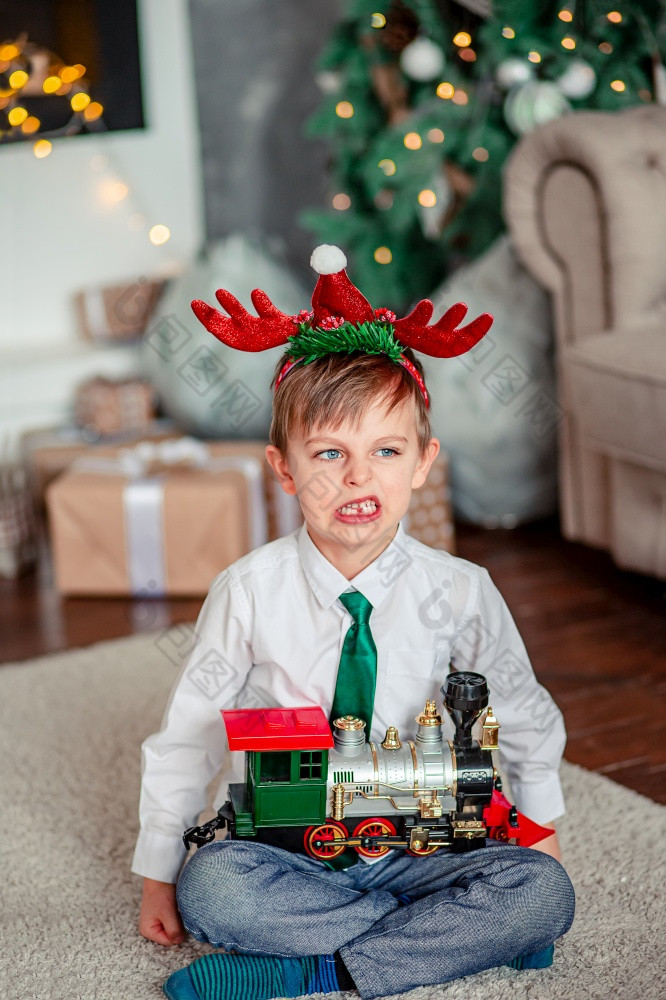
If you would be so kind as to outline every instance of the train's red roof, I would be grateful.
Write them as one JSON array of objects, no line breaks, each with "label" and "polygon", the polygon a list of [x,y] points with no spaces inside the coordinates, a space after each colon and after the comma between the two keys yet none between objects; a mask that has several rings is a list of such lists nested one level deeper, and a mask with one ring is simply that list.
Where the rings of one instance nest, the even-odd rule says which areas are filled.
[{"label": "train's red roof", "polygon": [[222,711],[227,732],[229,749],[243,751],[260,751],[314,749],[330,749],[334,745],[328,720],[320,707],[307,706],[292,708],[271,708]]}]

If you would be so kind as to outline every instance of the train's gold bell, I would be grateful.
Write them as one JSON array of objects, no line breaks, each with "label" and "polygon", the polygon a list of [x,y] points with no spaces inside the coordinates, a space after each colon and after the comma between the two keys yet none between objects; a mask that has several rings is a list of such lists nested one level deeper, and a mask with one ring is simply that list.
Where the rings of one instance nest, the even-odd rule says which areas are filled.
[{"label": "train's gold bell", "polygon": [[399,749],[402,747],[402,743],[399,737],[399,733],[397,728],[393,726],[389,726],[386,731],[385,738],[381,745],[385,749]]}]

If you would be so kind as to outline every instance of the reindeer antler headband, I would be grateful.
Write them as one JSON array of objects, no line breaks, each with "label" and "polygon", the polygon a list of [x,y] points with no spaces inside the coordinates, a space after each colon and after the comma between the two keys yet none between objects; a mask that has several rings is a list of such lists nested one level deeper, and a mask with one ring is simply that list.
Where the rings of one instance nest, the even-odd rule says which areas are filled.
[{"label": "reindeer antler headband", "polygon": [[434,306],[428,299],[421,300],[407,317],[399,319],[388,309],[374,309],[349,279],[345,270],[347,262],[341,250],[335,246],[321,245],[313,252],[310,263],[319,276],[312,297],[312,311],[303,310],[295,317],[278,311],[264,291],[254,290],[250,295],[258,316],[251,315],[229,291],[218,289],[215,297],[228,315],[222,313],[200,300],[192,301],[192,308],[199,321],[220,341],[238,350],[256,352],[287,344],[289,357],[276,379],[275,391],[292,368],[332,353],[360,351],[370,354],[383,353],[407,369],[417,382],[428,407],[429,401],[425,384],[414,366],[402,352],[408,347],[433,357],[448,358],[462,355],[474,347],[485,335],[493,322],[493,316],[485,312],[462,328],[457,328],[469,309],[464,303],[456,303],[434,324],[428,325]]}]

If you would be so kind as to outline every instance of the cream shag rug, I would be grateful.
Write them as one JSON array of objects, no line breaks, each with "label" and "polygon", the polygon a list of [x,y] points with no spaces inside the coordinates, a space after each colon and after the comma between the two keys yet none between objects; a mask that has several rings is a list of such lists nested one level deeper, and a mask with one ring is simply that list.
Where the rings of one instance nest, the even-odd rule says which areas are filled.
[{"label": "cream shag rug", "polygon": [[[140,768],[139,747],[144,737],[157,729],[177,667],[163,651],[182,638],[183,629],[166,634],[133,637],[0,668],[0,736],[3,751],[0,772],[0,999],[15,1000],[159,1000],[162,983],[170,973],[210,949],[193,941],[168,951],[141,938],[136,928],[141,881],[128,872],[136,835]],[[657,1000],[666,996],[664,948],[666,809],[602,777],[565,762],[562,772],[568,811],[559,828],[566,865],[577,892],[577,914],[572,930],[557,944],[552,968],[520,972],[501,967],[436,988],[428,987],[402,995],[410,1000],[559,1000],[599,998]]]}]

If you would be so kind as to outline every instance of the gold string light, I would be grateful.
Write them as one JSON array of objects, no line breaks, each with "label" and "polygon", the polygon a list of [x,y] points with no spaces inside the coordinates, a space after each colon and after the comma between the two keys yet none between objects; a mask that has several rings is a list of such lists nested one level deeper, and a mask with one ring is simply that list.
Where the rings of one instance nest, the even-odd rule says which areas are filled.
[{"label": "gold string light", "polygon": [[403,140],[405,147],[411,150],[419,150],[422,146],[422,137],[416,132],[410,132],[405,135]]},{"label": "gold string light", "polygon": [[610,87],[616,92],[620,93],[626,90],[626,86],[625,82],[619,79],[615,79],[610,83]]},{"label": "gold string light", "polygon": [[565,49],[572,50],[576,48],[576,43],[575,39],[569,36],[565,36],[561,41],[561,44]]},{"label": "gold string light", "polygon": [[571,22],[573,19],[573,15],[570,10],[565,8],[561,10],[558,14],[558,18],[564,22]]},{"label": "gold string light", "polygon": [[442,143],[445,139],[445,133],[439,128],[434,127],[430,129],[427,134],[429,141],[436,143]]},{"label": "gold string light", "polygon": [[515,30],[511,27],[507,25],[503,27],[502,31],[502,35],[504,38],[511,39],[515,38]]},{"label": "gold string light", "polygon": [[354,108],[350,101],[340,101],[336,106],[336,115],[343,119],[350,119],[354,114]]},{"label": "gold string light", "polygon": [[435,192],[430,189],[423,189],[418,196],[418,201],[421,206],[429,208],[436,206],[437,198]]},{"label": "gold string light", "polygon": [[451,99],[456,91],[454,87],[449,81],[443,81],[438,86],[436,90],[437,96],[443,99]]},{"label": "gold string light", "polygon": [[453,39],[453,43],[457,46],[464,48],[470,46],[472,41],[471,36],[467,32],[461,31],[455,35]]},{"label": "gold string light", "polygon": [[392,252],[387,246],[379,246],[374,252],[374,259],[379,264],[386,265],[392,262]]}]

